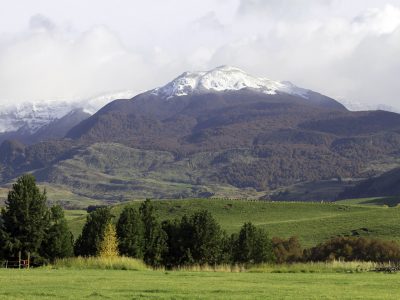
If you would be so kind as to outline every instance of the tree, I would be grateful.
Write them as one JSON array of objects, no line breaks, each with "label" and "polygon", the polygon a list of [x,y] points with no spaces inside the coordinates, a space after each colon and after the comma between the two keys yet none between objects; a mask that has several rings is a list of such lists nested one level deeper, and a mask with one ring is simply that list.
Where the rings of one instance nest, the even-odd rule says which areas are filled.
[{"label": "tree", "polygon": [[4,227],[4,221],[0,213],[0,260],[5,259],[6,257],[6,249],[10,248],[9,247],[9,237]]},{"label": "tree", "polygon": [[221,254],[221,247],[222,231],[219,225],[209,212],[206,209],[193,214],[189,219],[189,225],[190,235],[188,245],[192,257],[195,262],[199,264],[217,264]]},{"label": "tree", "polygon": [[100,243],[99,256],[102,257],[115,257],[119,256],[118,247],[118,242],[115,228],[113,224],[109,222],[106,226],[104,232],[102,241]]},{"label": "tree", "polygon": [[119,251],[121,255],[123,255],[136,258],[143,259],[144,249],[144,226],[141,218],[137,210],[132,207],[125,207],[120,216],[119,220],[118,220],[116,229],[119,242]]},{"label": "tree", "polygon": [[215,264],[229,260],[229,253],[222,253],[223,249],[229,251],[228,240],[221,230],[219,225],[208,211],[204,210],[195,213],[189,217],[183,216],[180,221],[167,221],[163,222],[163,228],[167,235],[168,253],[165,257],[164,262],[168,268],[179,265],[203,264]]},{"label": "tree", "polygon": [[234,254],[233,254],[235,262],[242,263],[258,264],[260,263],[271,262],[275,260],[274,254],[273,252],[272,243],[267,234],[263,229],[255,227],[251,222],[244,224],[241,229],[235,243],[234,250]]},{"label": "tree", "polygon": [[10,257],[16,257],[21,250],[22,256],[26,257],[30,253],[33,261],[39,262],[42,258],[39,253],[42,243],[46,236],[46,231],[50,226],[49,213],[46,204],[46,191],[41,192],[36,185],[35,178],[31,175],[22,175],[12,187],[8,195],[6,203],[6,209],[2,211],[2,217],[4,222],[3,227],[8,236],[5,249],[6,255]]},{"label": "tree", "polygon": [[46,232],[45,238],[42,245],[41,250],[41,254],[48,259],[52,261],[57,258],[71,257],[74,254],[73,249],[73,235],[69,230],[67,222],[64,216],[64,213],[62,207],[58,205],[54,206],[50,210],[50,226]]},{"label": "tree", "polygon": [[75,244],[75,254],[82,256],[94,256],[98,254],[100,248],[100,244],[103,239],[105,229],[108,223],[110,223],[113,217],[109,208],[103,207],[104,208],[99,208],[89,214],[88,214],[86,222],[82,230],[82,232]]},{"label": "tree", "polygon": [[144,235],[144,240],[143,257],[145,262],[150,265],[155,266],[160,266],[162,263],[164,253],[167,251],[167,242],[166,244],[167,237],[160,224],[157,220],[154,213],[154,209],[149,199],[145,199],[147,200],[140,205],[139,211],[140,217],[143,223]]},{"label": "tree", "polygon": [[[162,222],[162,230],[166,233],[167,239],[167,251],[163,258],[163,263],[165,267],[170,268],[181,265],[189,264],[188,260],[191,260],[191,254],[189,259],[188,257],[189,253],[185,252],[185,246],[187,243],[185,238],[181,229],[182,220],[174,219],[176,220],[166,220]],[[187,218],[185,215],[182,219]]]}]

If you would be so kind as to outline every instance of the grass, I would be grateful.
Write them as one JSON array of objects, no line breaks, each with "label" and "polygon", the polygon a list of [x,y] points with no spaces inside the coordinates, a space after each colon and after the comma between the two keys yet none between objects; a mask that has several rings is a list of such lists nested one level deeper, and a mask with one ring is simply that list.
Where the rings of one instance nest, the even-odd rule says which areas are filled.
[{"label": "grass", "polygon": [[[313,246],[330,238],[340,235],[371,237],[392,240],[400,240],[399,234],[400,230],[400,208],[365,205],[351,205],[336,203],[275,202],[229,200],[217,199],[192,199],[190,200],[165,200],[153,201],[156,212],[160,220],[175,218],[202,209],[208,209],[228,233],[238,232],[243,223],[250,221],[256,225],[264,228],[273,236],[285,237],[298,236],[304,247]],[[85,216],[70,220],[70,225],[76,237],[78,235],[85,221]],[[123,209],[124,205],[118,205],[113,208],[114,215],[118,216]],[[135,201],[125,205],[140,206],[141,201]]]},{"label": "grass", "polygon": [[379,267],[388,267],[392,265],[389,263],[381,264],[383,263],[368,262],[354,261],[350,262],[336,261],[331,262],[313,262],[305,263],[283,264],[267,264],[255,266],[248,269],[249,272],[266,273],[358,273],[371,272],[375,270]]},{"label": "grass", "polygon": [[113,270],[130,270],[137,271],[142,270],[147,270],[148,268],[141,260],[125,257],[75,257],[71,258],[67,258],[58,260],[50,267],[58,269],[61,268],[66,268],[84,270],[90,269]]},{"label": "grass", "polygon": [[191,272],[139,271],[101,270],[49,269],[14,270],[0,269],[0,299],[143,299],[310,299],[393,299],[400,294],[400,274],[360,273],[250,273]]},{"label": "grass", "polygon": [[343,200],[337,201],[337,203],[349,205],[362,205],[379,206],[383,206],[394,207],[400,204],[400,197],[374,197],[372,198],[365,198],[353,199]]}]

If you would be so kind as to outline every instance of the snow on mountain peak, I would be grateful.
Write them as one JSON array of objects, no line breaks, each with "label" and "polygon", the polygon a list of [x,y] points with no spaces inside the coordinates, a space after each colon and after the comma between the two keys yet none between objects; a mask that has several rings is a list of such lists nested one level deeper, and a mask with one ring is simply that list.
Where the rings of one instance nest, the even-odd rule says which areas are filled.
[{"label": "snow on mountain peak", "polygon": [[91,98],[69,101],[38,101],[4,105],[0,105],[0,133],[22,130],[31,133],[36,133],[39,129],[55,120],[63,117],[76,110],[81,109],[82,111],[91,115],[95,113],[105,105],[114,100],[119,99],[129,99],[135,96],[135,92],[131,90],[125,90],[127,91],[112,92],[96,96]]},{"label": "snow on mountain peak", "polygon": [[216,92],[227,91],[232,91],[246,89],[250,89],[267,94],[273,95],[280,92],[294,95],[298,95],[304,98],[307,98],[308,90],[297,87],[289,82],[274,81],[266,78],[261,78],[252,76],[238,68],[229,66],[221,66],[209,71],[189,72],[184,73],[166,85],[162,87],[154,89],[151,93],[168,98],[176,96],[184,96],[196,93],[202,93],[212,91]]}]

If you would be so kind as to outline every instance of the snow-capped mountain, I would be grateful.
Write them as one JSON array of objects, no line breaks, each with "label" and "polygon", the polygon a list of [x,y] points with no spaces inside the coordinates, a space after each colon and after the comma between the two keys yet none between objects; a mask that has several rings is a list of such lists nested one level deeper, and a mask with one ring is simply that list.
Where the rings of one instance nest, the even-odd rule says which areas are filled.
[{"label": "snow-capped mountain", "polygon": [[91,115],[97,112],[103,106],[116,99],[127,99],[131,98],[136,94],[132,91],[128,90],[112,93],[102,94],[91,98],[71,101],[51,101],[29,102],[16,104],[0,105],[0,133],[9,132],[22,131],[26,133],[32,134],[36,132],[41,128],[49,124],[66,116],[72,112],[77,110],[81,110],[86,113]]},{"label": "snow-capped mountain", "polygon": [[274,95],[278,93],[283,93],[300,96],[307,99],[309,90],[303,89],[296,86],[289,82],[274,81],[266,78],[255,77],[238,68],[227,66],[221,66],[209,71],[189,72],[184,73],[169,83],[162,87],[157,88],[152,91],[153,94],[167,98],[178,96],[185,96],[194,94],[210,92],[235,91],[245,89],[250,89],[267,94]]},{"label": "snow-capped mountain", "polygon": [[370,104],[362,103],[358,101],[352,101],[344,99],[339,99],[336,101],[338,101],[345,106],[348,110],[353,111],[367,111],[382,110],[391,112],[400,113],[400,110],[395,108],[394,107],[383,104],[379,104],[375,105],[376,104]]}]

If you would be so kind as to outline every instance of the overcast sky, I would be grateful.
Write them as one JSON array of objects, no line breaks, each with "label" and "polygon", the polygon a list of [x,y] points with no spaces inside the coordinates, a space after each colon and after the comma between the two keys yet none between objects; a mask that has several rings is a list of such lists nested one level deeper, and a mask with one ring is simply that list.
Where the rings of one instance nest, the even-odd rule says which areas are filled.
[{"label": "overcast sky", "polygon": [[278,80],[288,80],[304,88],[309,88],[335,98],[340,98],[372,104],[385,104],[400,108],[400,0],[178,0],[7,0],[0,0],[0,103],[45,99],[52,100],[84,98],[107,92],[129,89],[139,92],[162,85],[187,70],[206,70],[221,65],[234,65],[252,74]]}]

